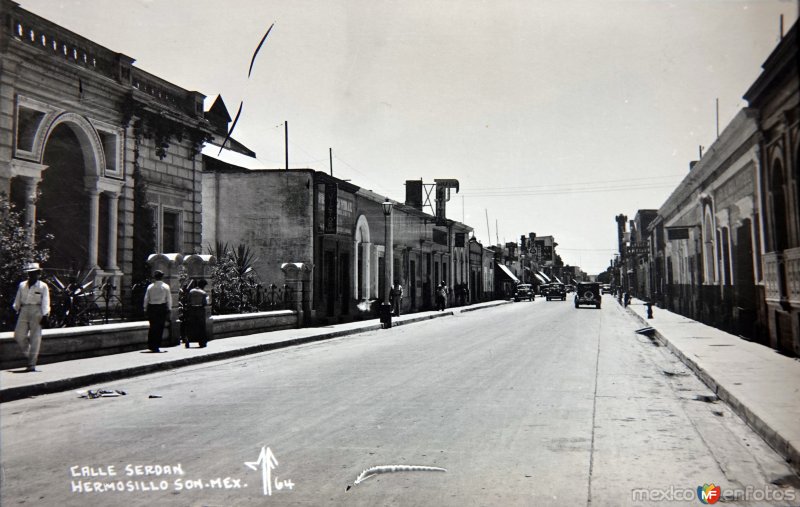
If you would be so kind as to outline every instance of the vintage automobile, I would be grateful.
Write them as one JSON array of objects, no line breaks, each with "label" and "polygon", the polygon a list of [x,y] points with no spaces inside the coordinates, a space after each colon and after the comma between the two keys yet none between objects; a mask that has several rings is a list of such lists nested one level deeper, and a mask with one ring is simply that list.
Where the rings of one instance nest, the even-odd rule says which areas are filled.
[{"label": "vintage automobile", "polygon": [[546,296],[549,289],[549,284],[543,283],[537,286],[538,293],[537,291],[538,295],[542,296]]},{"label": "vintage automobile", "polygon": [[525,284],[519,283],[516,287],[514,294],[514,301],[517,302],[523,299],[533,300],[535,297],[534,293],[533,288],[530,284]]},{"label": "vintage automobile", "polygon": [[601,294],[613,294],[613,290],[610,284],[603,284],[601,287]]},{"label": "vintage automobile", "polygon": [[600,284],[595,282],[590,282],[586,283],[579,283],[576,288],[576,292],[574,302],[575,308],[579,308],[580,305],[592,305],[599,309],[601,308],[601,299]]},{"label": "vintage automobile", "polygon": [[558,299],[564,301],[566,300],[566,290],[564,284],[556,283],[550,283],[546,295],[546,300],[549,301],[553,299]]}]

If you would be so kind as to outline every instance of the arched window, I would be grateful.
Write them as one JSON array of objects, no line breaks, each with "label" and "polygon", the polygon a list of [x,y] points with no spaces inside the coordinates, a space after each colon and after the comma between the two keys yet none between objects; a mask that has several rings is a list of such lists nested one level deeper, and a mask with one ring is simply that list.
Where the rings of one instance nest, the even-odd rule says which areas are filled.
[{"label": "arched window", "polygon": [[716,280],[716,264],[717,266],[715,251],[715,231],[712,218],[710,205],[705,205],[703,209],[704,218],[703,223],[703,248],[704,270],[704,279],[707,284],[714,284]]},{"label": "arched window", "polygon": [[777,251],[787,249],[789,242],[785,188],[785,182],[781,160],[775,160],[772,169],[772,175],[770,183],[771,199],[771,210],[773,226],[773,238],[772,243]]}]

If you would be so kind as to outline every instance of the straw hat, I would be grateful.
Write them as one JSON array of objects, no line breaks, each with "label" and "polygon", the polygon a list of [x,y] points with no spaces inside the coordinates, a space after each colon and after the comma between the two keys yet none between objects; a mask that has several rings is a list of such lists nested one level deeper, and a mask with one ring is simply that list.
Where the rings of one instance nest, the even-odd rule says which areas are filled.
[{"label": "straw hat", "polygon": [[41,267],[40,267],[39,263],[33,262],[29,263],[26,263],[23,268],[23,272],[28,273],[28,272],[37,271],[41,271]]}]

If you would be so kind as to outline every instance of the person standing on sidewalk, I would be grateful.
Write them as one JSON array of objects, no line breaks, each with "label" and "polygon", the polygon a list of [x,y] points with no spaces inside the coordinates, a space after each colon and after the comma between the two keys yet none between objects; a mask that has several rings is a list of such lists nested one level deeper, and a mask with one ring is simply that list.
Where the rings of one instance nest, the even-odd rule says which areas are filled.
[{"label": "person standing on sidewalk", "polygon": [[14,337],[27,358],[28,364],[25,372],[37,372],[36,365],[40,349],[42,333],[42,326],[46,321],[50,311],[49,289],[46,284],[39,279],[41,269],[38,263],[27,263],[23,270],[29,278],[19,284],[13,307],[18,314],[17,322],[14,333]]},{"label": "person standing on sidewalk", "polygon": [[171,294],[169,286],[162,281],[164,274],[161,270],[156,270],[153,275],[154,282],[149,285],[146,290],[144,300],[144,309],[148,318],[149,323],[148,342],[148,349],[152,352],[161,352],[160,348],[165,322],[169,315],[172,307]]},{"label": "person standing on sidewalk", "polygon": [[390,292],[393,311],[393,316],[400,316],[402,300],[403,296],[403,289],[399,282],[395,282],[394,288]]},{"label": "person standing on sidewalk", "polygon": [[448,292],[448,288],[444,280],[438,286],[436,290],[436,306],[438,311],[444,311],[446,307]]},{"label": "person standing on sidewalk", "polygon": [[204,279],[200,279],[195,287],[190,290],[188,294],[187,308],[185,314],[187,322],[186,337],[185,347],[189,349],[190,341],[195,340],[199,342],[199,346],[203,348],[207,346],[206,319],[206,307],[208,303],[208,293],[204,290],[208,282]]}]

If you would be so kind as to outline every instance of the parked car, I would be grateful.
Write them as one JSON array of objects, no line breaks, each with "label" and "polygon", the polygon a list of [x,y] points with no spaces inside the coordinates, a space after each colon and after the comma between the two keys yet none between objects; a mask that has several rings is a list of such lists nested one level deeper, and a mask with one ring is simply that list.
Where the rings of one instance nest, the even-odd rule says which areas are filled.
[{"label": "parked car", "polygon": [[565,302],[566,298],[566,292],[564,284],[557,283],[549,284],[548,290],[545,298],[549,301],[553,299],[559,299]]},{"label": "parked car", "polygon": [[576,288],[576,292],[574,302],[575,308],[579,308],[580,305],[592,305],[599,309],[601,308],[601,292],[600,284],[595,282],[588,283],[579,283]]},{"label": "parked car", "polygon": [[571,284],[567,284],[565,287],[566,292],[569,293],[570,293],[575,291],[575,286]]},{"label": "parked car", "polygon": [[601,294],[613,294],[613,290],[610,284],[603,284],[601,287]]},{"label": "parked car", "polygon": [[517,302],[523,299],[533,300],[535,296],[533,288],[530,284],[517,284],[514,295],[514,301]]}]

